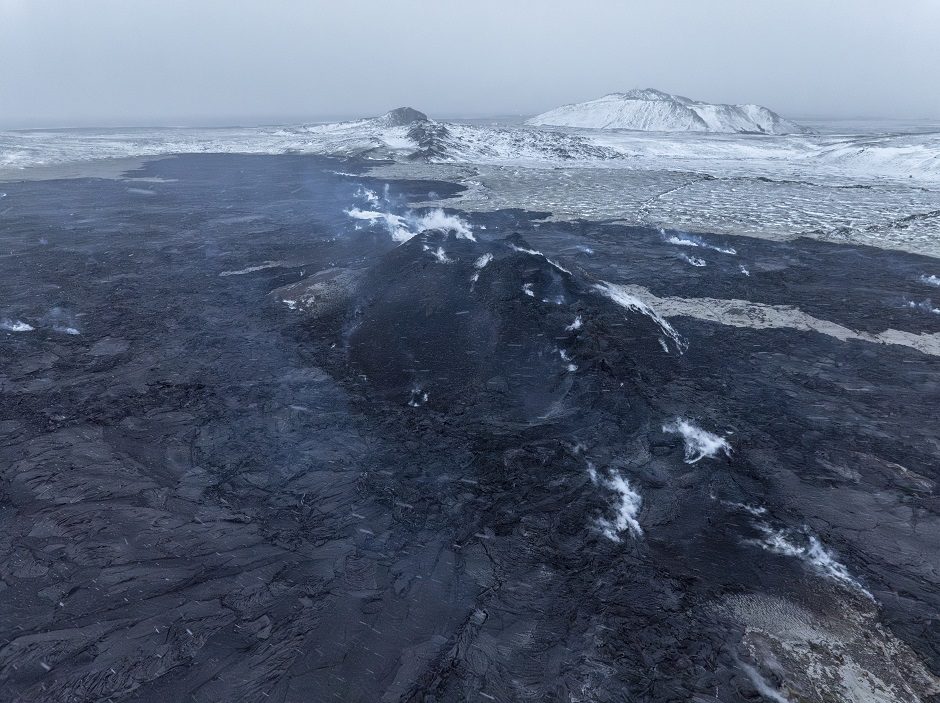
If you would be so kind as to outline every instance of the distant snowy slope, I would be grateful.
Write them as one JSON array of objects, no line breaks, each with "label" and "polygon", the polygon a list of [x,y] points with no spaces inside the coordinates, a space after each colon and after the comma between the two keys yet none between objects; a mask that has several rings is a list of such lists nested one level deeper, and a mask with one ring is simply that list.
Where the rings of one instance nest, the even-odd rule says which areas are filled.
[{"label": "distant snowy slope", "polygon": [[733,105],[705,103],[651,89],[637,89],[622,93],[613,93],[592,101],[562,106],[531,118],[527,124],[604,129],[625,129],[647,131],[676,132],[760,133],[773,134],[805,133],[809,130],[785,119],[767,108],[753,104]]},{"label": "distant snowy slope", "polygon": [[0,181],[36,166],[54,166],[94,160],[196,153],[280,154],[301,153],[405,162],[486,164],[547,168],[563,166],[705,173],[717,178],[745,176],[795,180],[853,179],[866,181],[888,179],[913,183],[940,183],[940,132],[906,133],[890,129],[863,134],[829,133],[767,136],[709,131],[651,131],[584,128],[555,129],[489,121],[485,124],[436,121],[411,108],[398,108],[378,117],[329,124],[205,129],[162,128],[0,131]]},{"label": "distant snowy slope", "polygon": [[476,162],[544,160],[583,160],[590,161],[623,158],[617,151],[593,144],[587,137],[537,129],[510,129],[433,121],[422,113],[411,108],[398,108],[380,117],[300,128],[296,133],[299,139],[309,144],[308,150],[338,155],[444,162],[465,161]]}]

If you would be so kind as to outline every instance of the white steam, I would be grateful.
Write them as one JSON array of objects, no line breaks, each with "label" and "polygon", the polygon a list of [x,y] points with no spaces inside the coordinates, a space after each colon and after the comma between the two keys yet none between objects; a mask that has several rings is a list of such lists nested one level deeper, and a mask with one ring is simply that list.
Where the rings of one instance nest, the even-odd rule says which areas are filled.
[{"label": "white steam", "polygon": [[907,306],[912,309],[919,310],[923,312],[940,315],[940,308],[934,307],[931,299],[918,302],[912,301],[907,301]]},{"label": "white steam", "polygon": [[781,694],[768,683],[756,668],[740,661],[740,666],[760,694],[767,699],[776,703],[791,703],[791,701]]},{"label": "white steam", "polygon": [[486,253],[478,258],[474,263],[474,267],[479,270],[487,266],[494,258],[492,253]]},{"label": "white steam", "polygon": [[[737,254],[736,250],[732,248],[725,248],[710,244],[698,236],[685,234],[679,234],[670,236],[664,240],[668,243],[683,246],[705,248],[726,254],[733,255]],[[666,237],[664,231],[662,236]]]},{"label": "white steam", "polygon": [[785,528],[777,529],[763,522],[758,522],[754,526],[765,535],[762,539],[757,541],[758,545],[776,554],[799,558],[824,577],[863,594],[874,601],[872,594],[856,579],[851,575],[846,567],[837,560],[834,554],[830,551],[805,527],[798,529]]},{"label": "white steam", "polygon": [[458,238],[476,241],[469,223],[457,216],[445,213],[442,209],[436,208],[420,214],[409,211],[401,215],[379,209],[382,204],[391,205],[387,184],[381,197],[375,191],[362,187],[355,194],[357,198],[368,203],[371,209],[353,207],[345,211],[346,215],[353,219],[367,222],[372,226],[383,225],[395,242],[406,242],[417,234],[426,230],[439,230],[453,234]]},{"label": "white steam", "polygon": [[673,341],[680,354],[687,346],[685,342],[671,325],[651,307],[641,300],[627,292],[623,287],[605,282],[593,286],[595,290],[606,296],[622,307],[639,312],[653,320],[667,337]]},{"label": "white steam", "polygon": [[267,261],[260,264],[237,270],[228,270],[220,272],[218,276],[223,277],[244,275],[263,270],[274,268],[284,267],[288,265],[286,262],[278,261]]},{"label": "white steam", "polygon": [[33,326],[20,320],[2,319],[0,322],[0,330],[12,332],[26,332],[35,330]]},{"label": "white steam", "polygon": [[360,186],[355,195],[360,198],[364,199],[372,205],[376,207],[379,205],[380,200],[378,195],[373,190]]},{"label": "white steam", "polygon": [[684,442],[685,462],[692,465],[704,458],[715,458],[720,452],[730,457],[731,453],[731,447],[725,439],[700,428],[691,421],[682,418],[678,418],[671,422],[664,424],[662,428],[664,432],[681,434]]},{"label": "white steam", "polygon": [[598,518],[597,525],[605,536],[615,542],[620,542],[622,533],[627,531],[635,537],[641,537],[643,533],[642,529],[638,521],[637,516],[642,505],[642,498],[630,485],[627,479],[617,472],[611,471],[607,477],[602,476],[589,461],[588,471],[592,481],[609,489],[617,495],[614,506],[615,514],[614,519]]},{"label": "white steam", "polygon": [[578,370],[578,366],[572,362],[571,358],[567,351],[563,349],[556,349],[562,361],[566,363],[566,367],[565,367],[568,372],[574,372]]},{"label": "white steam", "polygon": [[49,326],[53,331],[70,335],[79,335],[80,331],[77,326],[76,316],[67,310],[59,307],[55,307],[50,310],[42,319],[43,324]]},{"label": "white steam", "polygon": [[517,246],[517,245],[510,243],[509,245],[512,250],[543,258],[551,265],[558,270],[564,273],[571,275],[570,271],[562,266],[558,263],[544,255],[543,253],[537,250],[529,249]]},{"label": "white steam", "polygon": [[411,390],[408,406],[416,408],[426,404],[429,398],[429,394],[420,387],[416,387]]},{"label": "white steam", "polygon": [[438,247],[436,250],[432,250],[432,254],[437,262],[443,264],[450,263],[453,261],[446,254],[446,253],[442,247]]},{"label": "white steam", "polygon": [[368,221],[371,225],[382,224],[386,229],[393,240],[399,242],[405,242],[412,238],[417,233],[410,230],[404,217],[390,213],[366,210],[362,210],[358,208],[352,208],[345,213],[350,217],[354,219]]},{"label": "white steam", "polygon": [[453,233],[456,237],[476,241],[469,224],[457,216],[448,214],[438,208],[416,217],[410,215],[407,219],[417,233],[427,230],[440,230]]}]

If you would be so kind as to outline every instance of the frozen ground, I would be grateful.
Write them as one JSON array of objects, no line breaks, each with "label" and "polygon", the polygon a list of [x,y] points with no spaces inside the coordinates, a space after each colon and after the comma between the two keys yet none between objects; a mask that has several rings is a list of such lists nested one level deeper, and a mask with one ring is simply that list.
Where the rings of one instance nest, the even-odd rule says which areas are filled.
[{"label": "frozen ground", "polygon": [[940,217],[940,128],[934,124],[810,123],[816,134],[782,136],[644,133],[626,131],[528,127],[508,122],[438,122],[422,120],[402,124],[384,117],[336,124],[269,128],[41,131],[0,133],[0,180],[37,176],[39,165],[58,177],[68,165],[95,160],[186,153],[307,153],[378,159],[375,175],[398,178],[444,178],[469,186],[456,205],[469,210],[516,208],[540,211],[557,220],[597,219],[686,230],[783,239],[804,236],[940,255],[937,228]]}]

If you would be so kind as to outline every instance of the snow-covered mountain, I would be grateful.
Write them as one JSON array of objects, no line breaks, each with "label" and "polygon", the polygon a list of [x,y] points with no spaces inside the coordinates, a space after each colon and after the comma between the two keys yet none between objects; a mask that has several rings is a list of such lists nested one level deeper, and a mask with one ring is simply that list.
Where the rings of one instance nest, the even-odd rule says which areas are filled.
[{"label": "snow-covered mountain", "polygon": [[531,118],[527,124],[538,125],[604,129],[623,129],[668,132],[684,131],[699,132],[783,134],[809,132],[806,128],[785,119],[767,108],[754,104],[734,105],[706,103],[652,89],[636,89],[623,93],[612,93],[595,100],[562,106]]},{"label": "snow-covered mountain", "polygon": [[570,160],[594,161],[625,158],[615,150],[595,144],[587,137],[549,130],[482,126],[431,120],[425,114],[410,107],[401,107],[379,117],[299,128],[296,133],[306,150],[337,155],[439,162],[487,162],[507,160],[523,161]]}]

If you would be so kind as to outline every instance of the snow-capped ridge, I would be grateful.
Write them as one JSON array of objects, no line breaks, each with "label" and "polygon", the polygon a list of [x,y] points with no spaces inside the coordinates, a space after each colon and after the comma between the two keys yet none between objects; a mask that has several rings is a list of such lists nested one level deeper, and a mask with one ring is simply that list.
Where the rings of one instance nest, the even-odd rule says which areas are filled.
[{"label": "snow-capped ridge", "polygon": [[805,133],[807,129],[782,117],[765,107],[753,104],[732,105],[708,103],[649,88],[609,94],[594,100],[565,105],[528,119],[527,124],[537,126],[557,126],[583,128],[674,132],[679,131],[731,133],[749,133],[772,134]]},{"label": "snow-capped ridge", "polygon": [[608,96],[618,96],[625,99],[646,100],[658,100],[669,101],[675,99],[687,102],[692,102],[687,98],[678,95],[674,95],[652,88],[644,88],[646,89],[635,88],[625,92],[608,94]]},{"label": "snow-capped ridge", "polygon": [[380,117],[375,118],[377,122],[387,127],[393,127],[408,126],[415,122],[425,122],[429,119],[426,114],[410,107],[405,106],[390,110]]}]

